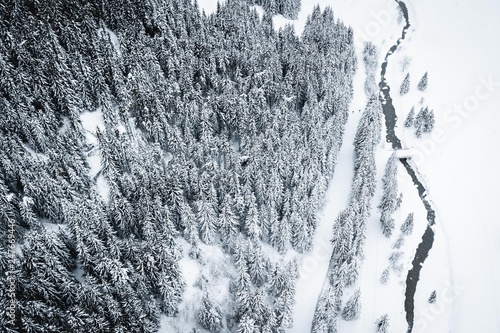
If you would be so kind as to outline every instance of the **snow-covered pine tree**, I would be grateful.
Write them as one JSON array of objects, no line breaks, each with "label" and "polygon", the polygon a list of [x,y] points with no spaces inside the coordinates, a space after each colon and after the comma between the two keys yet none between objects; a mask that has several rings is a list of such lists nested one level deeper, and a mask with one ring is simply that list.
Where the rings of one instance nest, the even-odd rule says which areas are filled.
[{"label": "snow-covered pine tree", "polygon": [[395,227],[395,221],[392,217],[390,213],[386,211],[382,211],[380,219],[382,231],[385,237],[390,238]]},{"label": "snow-covered pine tree", "polygon": [[262,289],[258,289],[253,295],[251,299],[250,305],[252,316],[255,321],[255,325],[258,327],[263,327],[268,319],[270,312],[267,306],[266,301],[266,292]]},{"label": "snow-covered pine tree", "polygon": [[256,286],[260,286],[267,280],[268,272],[268,261],[265,255],[259,242],[254,241],[250,247],[249,245],[248,258],[248,267],[250,276],[252,281]]},{"label": "snow-covered pine tree", "polygon": [[216,224],[217,224],[216,214],[213,205],[209,199],[201,199],[196,202],[196,216],[198,223],[200,238],[204,243],[208,244],[212,244],[215,240],[216,232],[217,228]]},{"label": "snow-covered pine tree", "polygon": [[417,86],[419,91],[423,91],[426,90],[428,82],[428,73],[426,72],[421,79],[418,84],[418,86]]},{"label": "snow-covered pine tree", "polygon": [[410,75],[408,72],[401,84],[400,89],[400,95],[404,95],[409,92],[410,86]]},{"label": "snow-covered pine tree", "polygon": [[426,108],[421,108],[420,112],[417,115],[415,119],[416,133],[417,137],[419,137],[424,133],[430,133],[432,130],[434,126],[435,122],[434,115],[434,111],[432,110],[429,111],[428,107],[424,107]]},{"label": "snow-covered pine tree", "polygon": [[238,325],[238,328],[237,333],[255,333],[256,331],[255,322],[253,318],[252,318],[250,314],[245,314],[241,319]]},{"label": "snow-covered pine tree", "polygon": [[248,237],[253,240],[260,240],[262,232],[259,212],[257,206],[255,197],[252,192],[245,219],[245,230]]},{"label": "snow-covered pine tree", "polygon": [[435,303],[437,298],[437,293],[435,289],[433,292],[432,290],[432,292],[428,299],[428,302],[432,304],[433,303]]},{"label": "snow-covered pine tree", "polygon": [[355,292],[347,302],[342,312],[342,318],[347,321],[350,321],[358,319],[360,315],[361,310],[360,297],[360,289],[357,289]]},{"label": "snow-covered pine tree", "polygon": [[198,323],[204,328],[213,333],[220,332],[222,325],[222,313],[219,307],[215,305],[213,299],[209,294],[205,292],[202,299],[200,308],[198,312]]},{"label": "snow-covered pine tree", "polygon": [[434,111],[432,110],[429,111],[426,107],[425,120],[423,127],[423,132],[429,133],[433,130],[435,122]]},{"label": "snow-covered pine tree", "polygon": [[290,219],[291,227],[291,242],[293,247],[296,251],[300,253],[304,253],[307,249],[308,230],[306,221],[301,220],[298,213],[295,210],[291,215]]},{"label": "snow-covered pine tree", "polygon": [[317,308],[314,315],[312,326],[312,333],[337,333],[337,314],[335,310],[336,305],[336,298],[334,288],[333,286],[329,286],[327,290],[323,293],[321,295],[317,305]]},{"label": "snow-covered pine tree", "polygon": [[387,162],[384,175],[382,180],[383,184],[383,192],[381,201],[378,207],[381,214],[381,225],[383,233],[386,237],[391,237],[395,224],[394,220],[391,216],[397,208],[398,197],[397,170],[397,158],[394,152]]},{"label": "snow-covered pine tree", "polygon": [[403,252],[401,251],[397,251],[392,253],[391,254],[389,258],[390,266],[390,267],[397,272],[399,272],[399,267],[400,267],[399,263],[403,255]]},{"label": "snow-covered pine tree", "polygon": [[388,282],[390,275],[390,271],[388,266],[382,273],[380,279],[380,283],[382,284],[386,284]]},{"label": "snow-covered pine tree", "polygon": [[411,234],[413,230],[414,220],[414,213],[412,212],[413,213],[409,213],[403,224],[401,226],[401,230],[405,235],[409,235]]},{"label": "snow-covered pine tree", "polygon": [[220,206],[219,211],[219,229],[224,243],[229,244],[233,241],[237,234],[239,230],[239,222],[237,217],[233,210],[234,205],[230,195],[226,194]]},{"label": "snow-covered pine tree", "polygon": [[389,319],[388,314],[385,314],[383,315],[377,319],[375,323],[377,327],[377,333],[387,333],[389,328]]},{"label": "snow-covered pine tree", "polygon": [[376,47],[373,43],[369,42],[365,42],[363,52],[363,60],[365,69],[365,73],[367,77],[365,81],[365,92],[367,96],[371,96],[377,93],[378,89],[378,86],[375,79],[376,72],[377,66],[378,52]]},{"label": "snow-covered pine tree", "polygon": [[414,125],[415,110],[413,105],[404,123],[404,125],[407,129],[408,128]]},{"label": "snow-covered pine tree", "polygon": [[404,244],[404,240],[403,235],[400,235],[397,239],[393,246],[394,249],[400,249]]}]

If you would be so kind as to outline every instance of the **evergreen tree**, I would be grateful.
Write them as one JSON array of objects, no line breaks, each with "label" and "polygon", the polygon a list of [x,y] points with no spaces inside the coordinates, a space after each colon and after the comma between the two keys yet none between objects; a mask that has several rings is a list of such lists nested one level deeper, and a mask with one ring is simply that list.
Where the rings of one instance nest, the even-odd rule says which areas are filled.
[{"label": "evergreen tree", "polygon": [[200,239],[207,244],[211,244],[214,242],[216,234],[216,214],[212,205],[210,201],[206,199],[202,199],[197,201],[196,208],[197,208],[196,217],[198,221]]},{"label": "evergreen tree", "polygon": [[414,215],[413,213],[409,213],[405,221],[401,226],[401,231],[406,235],[411,235],[412,231],[413,231],[414,221]]},{"label": "evergreen tree", "polygon": [[235,238],[239,230],[239,222],[237,217],[233,210],[233,200],[231,200],[230,196],[226,195],[223,200],[220,208],[219,219],[220,232],[224,242],[229,243]]},{"label": "evergreen tree", "polygon": [[387,314],[385,314],[378,318],[375,323],[377,327],[377,332],[380,333],[387,333],[389,328],[389,318]]},{"label": "evergreen tree", "polygon": [[381,223],[383,234],[387,237],[391,236],[395,225],[395,221],[391,216],[393,212],[397,209],[397,204],[398,200],[397,193],[398,189],[397,184],[397,159],[395,154],[393,153],[389,159],[386,165],[385,172],[382,180],[383,184],[383,192],[382,196],[381,201],[378,207],[381,212]]},{"label": "evergreen tree", "polygon": [[359,318],[361,309],[360,298],[360,291],[359,289],[355,291],[355,292],[347,302],[342,312],[342,318],[347,321],[350,321],[355,320]]},{"label": "evergreen tree", "polygon": [[426,72],[421,79],[418,84],[418,89],[419,91],[423,91],[426,90],[428,81],[428,73]]},{"label": "evergreen tree", "polygon": [[413,106],[409,113],[404,123],[404,126],[407,128],[412,127],[414,123],[415,111]]},{"label": "evergreen tree", "polygon": [[386,284],[388,282],[390,274],[389,268],[386,268],[382,273],[380,278],[380,282],[383,284]]},{"label": "evergreen tree", "polygon": [[401,82],[400,91],[400,95],[404,95],[409,92],[410,86],[410,76],[408,72],[404,79],[402,83]]},{"label": "evergreen tree", "polygon": [[254,333],[255,331],[255,322],[253,318],[252,319],[250,315],[246,315],[242,317],[239,323],[237,332],[240,333]]},{"label": "evergreen tree", "polygon": [[261,247],[259,243],[255,242],[252,246],[249,247],[248,256],[248,265],[249,273],[253,283],[257,286],[260,286],[266,281],[268,273],[267,269],[268,267],[267,261]]},{"label": "evergreen tree", "polygon": [[220,332],[222,325],[222,313],[220,309],[216,306],[208,293],[204,293],[201,303],[200,309],[198,313],[198,323],[204,328],[211,332]]},{"label": "evergreen tree", "polygon": [[437,296],[436,290],[432,291],[432,292],[428,299],[428,302],[431,303],[431,304],[436,302]]}]

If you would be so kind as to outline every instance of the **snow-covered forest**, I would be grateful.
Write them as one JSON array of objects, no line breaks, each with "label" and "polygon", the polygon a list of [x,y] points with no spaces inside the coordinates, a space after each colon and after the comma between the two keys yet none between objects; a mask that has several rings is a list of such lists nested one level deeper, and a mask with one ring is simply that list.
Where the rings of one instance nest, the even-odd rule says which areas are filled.
[{"label": "snow-covered forest", "polygon": [[[484,292],[469,281],[457,267],[461,221],[453,231],[451,205],[442,197],[456,190],[440,180],[444,172],[437,165],[441,158],[426,150],[431,142],[441,154],[444,150],[436,138],[450,133],[449,119],[440,98],[446,74],[421,56],[424,3],[419,8],[409,0],[378,0],[365,7],[361,1],[239,0],[214,1],[204,0],[15,0],[0,2],[0,287],[0,327],[2,332],[300,333],[385,332],[471,332],[465,315]],[[481,332],[498,332],[498,274],[493,270],[486,275],[492,290]],[[382,28],[373,36],[362,18],[370,14]],[[495,96],[495,77],[485,89]],[[470,317],[477,320],[481,315],[471,310]],[[465,304],[463,294],[476,301]],[[485,231],[491,226],[480,217]]]},{"label": "snow-covered forest", "polygon": [[[317,223],[315,214],[321,205],[328,182],[333,173],[352,94],[352,77],[356,67],[351,30],[335,19],[331,9],[314,9],[300,39],[290,27],[275,32],[270,15],[261,18],[243,1],[230,1],[209,16],[201,13],[195,3],[180,1],[34,2],[15,2],[2,6],[1,78],[1,164],[2,258],[7,258],[7,221],[14,220],[16,247],[16,317],[11,327],[31,332],[67,331],[122,332],[157,332],[163,315],[173,330],[184,332],[194,329],[213,331],[270,332],[291,327],[297,266],[294,255],[308,250]],[[198,274],[187,282],[182,270],[193,268]],[[8,327],[8,317],[3,315],[1,326]],[[4,283],[8,269],[5,262],[2,269]]]}]

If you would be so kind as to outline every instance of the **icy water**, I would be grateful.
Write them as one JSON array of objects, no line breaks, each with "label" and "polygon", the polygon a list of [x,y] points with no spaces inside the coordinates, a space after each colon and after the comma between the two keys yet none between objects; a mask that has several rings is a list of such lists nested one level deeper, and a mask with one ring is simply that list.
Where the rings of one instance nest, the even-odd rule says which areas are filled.
[{"label": "icy water", "polygon": [[[419,179],[417,170],[412,167],[406,157],[399,160],[403,165],[410,176],[417,189],[422,202],[427,212],[427,217],[428,225],[422,237],[422,241],[418,246],[412,263],[412,267],[408,272],[406,281],[405,304],[406,319],[408,324],[408,328],[407,333],[412,332],[414,319],[414,297],[422,266],[429,253],[434,241],[434,232],[432,227],[435,223],[435,212],[427,198],[427,190]],[[379,86],[381,92],[380,96],[380,100],[382,104],[386,127],[386,139],[392,146],[393,150],[402,149],[401,142],[395,132],[395,126],[398,118],[390,94],[390,88],[387,83],[385,77],[389,58],[397,49],[400,44],[405,38],[410,25],[407,6],[404,2],[396,0],[403,14],[406,23],[403,28],[401,36],[393,46],[388,51],[382,64],[381,71],[381,79]]]}]

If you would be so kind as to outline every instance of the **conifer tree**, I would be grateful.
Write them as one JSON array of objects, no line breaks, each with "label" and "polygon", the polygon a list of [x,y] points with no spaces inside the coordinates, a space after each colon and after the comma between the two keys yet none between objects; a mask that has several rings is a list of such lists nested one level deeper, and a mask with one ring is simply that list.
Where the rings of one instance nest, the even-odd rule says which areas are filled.
[{"label": "conifer tree", "polygon": [[413,231],[414,219],[414,215],[413,213],[409,213],[406,219],[402,225],[401,226],[401,231],[406,235],[411,235],[412,231]]},{"label": "conifer tree", "polygon": [[216,214],[212,205],[210,201],[206,199],[202,199],[197,201],[196,208],[197,208],[196,217],[198,221],[199,231],[200,235],[200,239],[207,244],[211,244],[214,242],[216,234]]},{"label": "conifer tree", "polygon": [[385,314],[378,318],[375,323],[377,327],[377,333],[387,333],[389,328],[389,318],[387,314]]},{"label": "conifer tree", "polygon": [[408,72],[404,79],[402,83],[401,82],[400,91],[400,95],[404,95],[409,92],[410,86],[410,76]]},{"label": "conifer tree", "polygon": [[204,293],[201,303],[200,309],[198,313],[198,322],[201,326],[209,331],[214,333],[219,332],[222,326],[222,313],[220,309],[215,305],[211,297],[208,293]]},{"label": "conifer tree", "polygon": [[433,303],[435,303],[437,298],[437,293],[435,289],[433,292],[432,290],[432,292],[428,299],[428,302],[432,304]]},{"label": "conifer tree", "polygon": [[390,274],[389,268],[386,268],[382,273],[380,278],[380,282],[383,284],[386,284],[388,282]]},{"label": "conifer tree", "polygon": [[396,173],[397,175],[397,159],[395,154],[393,153],[389,159],[386,165],[385,172],[382,180],[383,184],[383,192],[382,196],[381,201],[378,207],[381,212],[381,224],[383,233],[386,237],[390,237],[393,231],[395,224],[394,220],[391,216],[393,212],[397,209],[397,201],[398,203],[397,190],[398,192]]},{"label": "conifer tree", "polygon": [[244,315],[241,319],[239,323],[237,333],[254,333],[255,331],[255,322],[253,318],[252,319],[250,315]]},{"label": "conifer tree", "polygon": [[252,281],[256,286],[260,286],[266,281],[268,273],[268,267],[267,261],[260,245],[257,241],[251,246],[249,247],[248,256],[248,265],[249,273],[251,277]]},{"label": "conifer tree", "polygon": [[407,129],[408,128],[412,126],[413,126],[414,122],[415,112],[414,107],[412,107],[404,123],[404,125]]},{"label": "conifer tree", "polygon": [[426,90],[428,81],[428,73],[426,72],[421,79],[418,84],[418,89],[419,91],[423,91]]},{"label": "conifer tree", "polygon": [[359,289],[355,291],[355,292],[347,302],[342,312],[342,318],[347,321],[350,321],[355,320],[359,318],[361,309],[360,298],[360,291]]}]

